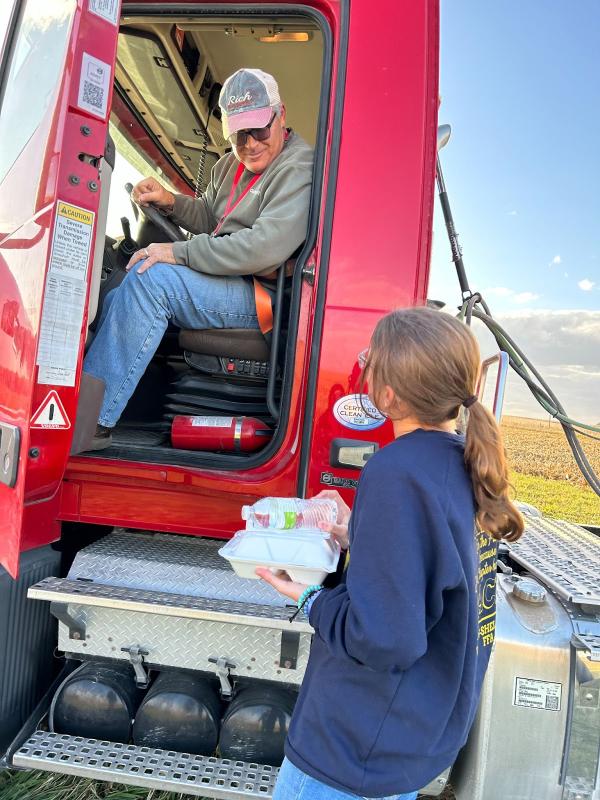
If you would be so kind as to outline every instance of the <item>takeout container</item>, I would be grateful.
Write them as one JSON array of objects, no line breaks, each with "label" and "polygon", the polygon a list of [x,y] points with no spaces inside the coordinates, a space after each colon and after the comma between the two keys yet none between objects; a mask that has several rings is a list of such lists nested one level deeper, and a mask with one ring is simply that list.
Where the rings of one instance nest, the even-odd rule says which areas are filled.
[{"label": "takeout container", "polygon": [[242,578],[259,579],[254,570],[261,565],[274,571],[285,570],[294,581],[306,584],[320,584],[328,574],[334,572],[337,566],[340,550],[338,543],[328,534],[320,530],[298,529],[292,532],[265,529],[261,530],[240,530],[219,550],[219,554],[230,562],[235,572]]}]

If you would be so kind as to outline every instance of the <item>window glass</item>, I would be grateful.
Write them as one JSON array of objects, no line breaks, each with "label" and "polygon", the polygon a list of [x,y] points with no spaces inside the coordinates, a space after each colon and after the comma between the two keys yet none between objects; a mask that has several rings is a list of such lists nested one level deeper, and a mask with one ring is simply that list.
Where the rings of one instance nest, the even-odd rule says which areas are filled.
[{"label": "window glass", "polygon": [[152,163],[146,154],[135,146],[134,142],[127,137],[111,119],[109,131],[115,145],[116,153],[115,166],[111,182],[106,233],[114,238],[122,235],[120,217],[128,217],[133,228],[134,221],[132,207],[124,186],[129,181],[133,186],[144,177],[153,177],[170,191],[177,192],[161,170]]},{"label": "window glass", "polygon": [[0,52],[5,39],[14,3],[14,0],[5,0],[0,3]]},{"label": "window glass", "polygon": [[[75,8],[75,0],[26,0],[12,50],[11,61],[6,80],[0,112],[0,181],[3,180],[44,118],[53,101],[60,80],[69,39],[70,24]],[[0,16],[0,34],[3,20]]]}]

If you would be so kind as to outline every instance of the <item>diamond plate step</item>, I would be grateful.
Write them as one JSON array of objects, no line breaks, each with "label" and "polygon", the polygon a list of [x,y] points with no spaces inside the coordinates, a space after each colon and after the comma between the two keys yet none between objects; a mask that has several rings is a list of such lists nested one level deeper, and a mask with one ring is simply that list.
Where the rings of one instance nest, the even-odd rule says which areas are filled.
[{"label": "diamond plate step", "polygon": [[206,598],[162,592],[111,586],[89,582],[50,577],[41,581],[28,589],[28,598],[53,602],[97,607],[117,610],[149,613],[157,615],[242,624],[273,629],[281,629],[312,633],[312,628],[303,614],[299,614],[290,625],[289,618],[294,609],[235,601]]},{"label": "diamond plate step", "polygon": [[67,576],[70,580],[89,581],[102,585],[207,598],[281,607],[286,606],[286,600],[269,585],[259,580],[250,580],[239,577],[233,570],[228,561],[217,554],[224,541],[191,536],[133,531],[117,528],[113,532],[78,552]]},{"label": "diamond plate step", "polygon": [[558,520],[527,517],[525,535],[517,542],[507,544],[511,557],[567,601],[590,606],[600,606],[600,538],[578,525]]},{"label": "diamond plate step", "polygon": [[234,800],[241,798],[261,798],[271,800],[279,768],[270,766],[181,753],[40,731],[38,731],[18,749],[13,758],[13,766],[40,770],[86,778],[191,794],[207,798]]}]

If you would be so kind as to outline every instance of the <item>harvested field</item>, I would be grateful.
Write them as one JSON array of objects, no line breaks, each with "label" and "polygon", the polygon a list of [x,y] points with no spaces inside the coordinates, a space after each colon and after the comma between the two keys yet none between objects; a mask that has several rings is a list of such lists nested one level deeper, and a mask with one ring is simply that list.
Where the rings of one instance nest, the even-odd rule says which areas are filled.
[{"label": "harvested field", "polygon": [[[517,417],[505,417],[501,425],[511,469],[519,473],[569,482],[574,485],[583,486],[587,485],[576,464],[561,427],[558,423]],[[580,440],[589,460],[596,471],[600,473],[600,442],[582,436]]]},{"label": "harvested field", "polygon": [[[504,417],[502,427],[516,499],[533,505],[549,516],[574,522],[600,526],[600,499],[587,484],[576,464],[561,427],[557,423],[518,417]],[[582,444],[592,466],[600,475],[600,442],[581,437]]]}]

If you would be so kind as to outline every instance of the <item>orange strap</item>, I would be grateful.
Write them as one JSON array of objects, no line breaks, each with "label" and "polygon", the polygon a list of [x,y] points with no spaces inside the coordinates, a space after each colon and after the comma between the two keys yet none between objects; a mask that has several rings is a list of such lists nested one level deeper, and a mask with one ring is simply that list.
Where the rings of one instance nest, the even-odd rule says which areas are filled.
[{"label": "orange strap", "polygon": [[269,334],[273,327],[273,313],[271,299],[269,294],[256,278],[253,278],[256,309],[260,330],[263,335]]}]

